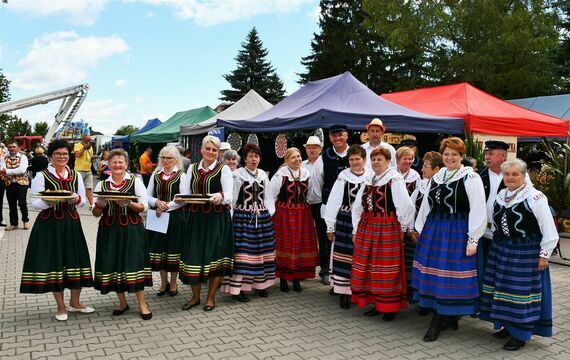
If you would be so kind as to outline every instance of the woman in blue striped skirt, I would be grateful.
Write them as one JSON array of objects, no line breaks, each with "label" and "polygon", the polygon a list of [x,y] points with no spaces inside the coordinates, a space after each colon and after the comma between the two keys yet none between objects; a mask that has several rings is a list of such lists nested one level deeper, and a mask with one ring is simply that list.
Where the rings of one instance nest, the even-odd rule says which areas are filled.
[{"label": "woman in blue striped skirt", "polygon": [[[419,307],[432,309],[434,314],[428,330],[424,337],[424,342],[435,341],[441,331],[449,327],[457,328],[457,318],[461,315],[475,314],[479,295],[475,254],[477,250],[478,239],[484,234],[487,222],[485,198],[483,184],[478,174],[470,167],[464,167],[461,163],[467,148],[460,138],[452,137],[443,140],[440,147],[445,167],[432,177],[430,189],[423,199],[415,224],[419,234],[413,265],[412,286],[416,291],[413,299],[419,301]],[[413,239],[418,233],[413,233],[409,235]]]},{"label": "woman in blue striped skirt", "polygon": [[531,183],[525,183],[526,165],[522,160],[514,159],[502,164],[501,169],[506,188],[500,191],[496,199],[493,211],[493,222],[494,234],[486,265],[481,297],[480,315],[481,319],[493,322],[495,329],[503,329],[493,334],[495,338],[509,338],[503,349],[512,351],[520,349],[534,335],[548,337],[552,335],[552,315],[551,286],[548,265],[548,260],[558,241],[558,235],[545,195],[534,188]]},{"label": "woman in blue striped skirt", "polygon": [[258,167],[261,157],[261,149],[255,144],[246,144],[242,151],[246,167],[239,168],[233,172],[235,200],[234,204],[233,223],[235,242],[233,275],[225,277],[221,292],[230,293],[236,301],[249,302],[249,297],[244,293],[254,290],[259,297],[268,297],[267,289],[275,283],[275,244],[273,228],[271,217],[275,211],[275,205],[267,174]]}]

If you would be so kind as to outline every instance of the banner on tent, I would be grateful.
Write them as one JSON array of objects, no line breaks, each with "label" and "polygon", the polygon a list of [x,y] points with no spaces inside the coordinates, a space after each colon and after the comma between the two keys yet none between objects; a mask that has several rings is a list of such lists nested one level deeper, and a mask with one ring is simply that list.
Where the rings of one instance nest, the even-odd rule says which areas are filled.
[{"label": "banner on tent", "polygon": [[507,152],[507,159],[510,160],[516,158],[517,154],[517,140],[518,138],[514,136],[494,135],[485,134],[473,133],[473,138],[484,148],[486,141],[492,140],[499,141],[503,141],[509,144],[509,148]]},{"label": "banner on tent", "polygon": [[213,129],[208,131],[208,135],[210,135],[218,138],[221,142],[225,141],[224,127],[217,127]]}]

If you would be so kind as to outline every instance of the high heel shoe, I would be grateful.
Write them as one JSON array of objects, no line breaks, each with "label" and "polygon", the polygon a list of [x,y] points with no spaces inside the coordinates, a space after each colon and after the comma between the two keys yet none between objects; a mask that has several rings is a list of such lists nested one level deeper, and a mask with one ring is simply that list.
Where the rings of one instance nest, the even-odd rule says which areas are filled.
[{"label": "high heel shoe", "polygon": [[168,292],[171,297],[172,297],[176,296],[178,293],[178,289],[174,290],[170,290],[170,285],[169,283]]},{"label": "high heel shoe", "polygon": [[167,283],[165,288],[164,290],[160,290],[160,288],[158,292],[157,291],[157,296],[160,297],[164,296],[168,290],[170,285],[171,284]]},{"label": "high heel shoe", "polygon": [[249,302],[250,300],[246,294],[242,291],[239,291],[241,292],[237,295],[234,295],[232,296],[235,301],[242,302]]},{"label": "high heel shoe", "polygon": [[302,290],[301,283],[300,285],[300,280],[293,280],[293,288],[295,292],[301,292]]},{"label": "high heel shoe", "polygon": [[280,290],[283,292],[289,292],[289,288],[286,280],[280,279]]},{"label": "high heel shoe", "polygon": [[340,308],[345,309],[349,309],[350,307],[350,295],[342,294],[340,296],[339,302]]},{"label": "high heel shoe", "polygon": [[112,315],[117,316],[123,315],[124,313],[130,309],[128,303],[127,306],[125,308],[121,309],[115,309],[112,313]]}]

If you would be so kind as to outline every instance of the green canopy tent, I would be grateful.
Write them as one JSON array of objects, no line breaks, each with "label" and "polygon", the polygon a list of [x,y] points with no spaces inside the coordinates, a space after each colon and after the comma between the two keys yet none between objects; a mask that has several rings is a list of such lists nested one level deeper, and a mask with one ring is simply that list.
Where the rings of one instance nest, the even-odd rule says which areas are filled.
[{"label": "green canopy tent", "polygon": [[145,132],[134,135],[131,135],[131,141],[135,141],[141,143],[165,143],[178,141],[180,136],[180,126],[194,125],[208,119],[217,114],[213,109],[208,106],[193,109],[176,113],[170,118],[161,124]]}]

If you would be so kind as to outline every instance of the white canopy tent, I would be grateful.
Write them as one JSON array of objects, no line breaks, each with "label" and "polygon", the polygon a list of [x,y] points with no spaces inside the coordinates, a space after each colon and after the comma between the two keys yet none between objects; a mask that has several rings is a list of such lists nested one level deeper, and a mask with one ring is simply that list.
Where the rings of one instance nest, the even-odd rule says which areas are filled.
[{"label": "white canopy tent", "polygon": [[216,127],[216,123],[218,119],[227,120],[245,120],[254,117],[274,106],[252,89],[238,101],[222,112],[206,120],[194,125],[182,126],[180,128],[180,137],[205,134]]}]

